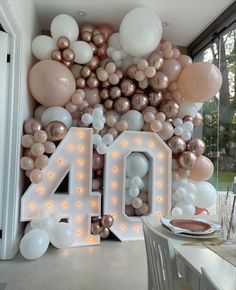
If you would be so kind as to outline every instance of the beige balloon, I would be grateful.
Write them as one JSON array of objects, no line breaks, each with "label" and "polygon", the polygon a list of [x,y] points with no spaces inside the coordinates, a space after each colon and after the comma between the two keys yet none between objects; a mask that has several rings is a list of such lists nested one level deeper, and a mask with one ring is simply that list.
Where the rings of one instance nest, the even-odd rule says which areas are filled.
[{"label": "beige balloon", "polygon": [[32,94],[35,99],[41,104],[45,106],[62,106],[68,102],[71,96],[75,93],[76,85],[75,80],[71,71],[67,67],[60,63],[56,61],[50,60],[43,60],[34,65],[31,70],[29,74],[29,87]]},{"label": "beige balloon", "polygon": [[193,180],[200,181],[205,181],[207,180],[213,175],[214,171],[214,166],[211,160],[208,158],[202,155],[198,157],[196,162],[193,168],[191,168],[189,178]]}]

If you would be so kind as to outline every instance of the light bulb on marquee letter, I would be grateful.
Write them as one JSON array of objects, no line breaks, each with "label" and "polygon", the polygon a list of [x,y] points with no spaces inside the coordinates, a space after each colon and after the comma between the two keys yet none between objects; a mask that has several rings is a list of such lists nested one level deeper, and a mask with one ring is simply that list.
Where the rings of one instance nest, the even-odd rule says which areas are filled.
[{"label": "light bulb on marquee letter", "polygon": [[[101,195],[97,192],[92,192],[92,154],[93,150],[92,137],[92,129],[78,128],[70,128],[67,134],[49,160],[49,164],[43,170],[44,180],[39,184],[32,184],[24,194],[21,200],[21,221],[28,221],[34,218],[38,217],[38,213],[37,208],[44,207],[50,210],[58,213],[61,218],[68,218],[69,223],[74,227],[76,234],[76,239],[72,247],[88,245],[95,245],[100,243],[100,235],[95,235],[91,236],[91,216],[95,216],[100,215],[101,203]],[[68,194],[53,194],[69,171]],[[43,192],[38,191],[39,188],[43,188]],[[30,206],[34,203],[34,207]]]}]

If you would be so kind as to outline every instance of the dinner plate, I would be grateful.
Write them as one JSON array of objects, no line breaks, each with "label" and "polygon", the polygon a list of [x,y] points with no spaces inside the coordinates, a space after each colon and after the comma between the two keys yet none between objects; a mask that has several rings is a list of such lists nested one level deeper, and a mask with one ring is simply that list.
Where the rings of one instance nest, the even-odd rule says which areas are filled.
[{"label": "dinner plate", "polygon": [[211,227],[211,225],[205,222],[197,220],[187,219],[172,219],[171,221],[170,219],[170,224],[175,227],[191,231],[192,233],[199,232],[204,232],[210,229]]}]

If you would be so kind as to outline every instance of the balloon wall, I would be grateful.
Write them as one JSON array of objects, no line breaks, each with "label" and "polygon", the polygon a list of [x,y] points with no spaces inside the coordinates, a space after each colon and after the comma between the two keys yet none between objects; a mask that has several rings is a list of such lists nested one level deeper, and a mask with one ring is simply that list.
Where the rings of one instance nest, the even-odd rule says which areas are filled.
[{"label": "balloon wall", "polygon": [[[127,132],[143,137],[147,133],[158,137],[163,144],[172,151],[172,193],[164,192],[164,199],[172,198],[171,213],[176,216],[206,213],[208,208],[216,202],[216,189],[207,181],[212,175],[214,170],[212,162],[204,155],[205,145],[203,140],[193,137],[194,129],[202,125],[203,119],[199,112],[204,102],[210,99],[219,91],[222,81],[221,73],[215,65],[210,63],[193,63],[189,56],[181,54],[178,48],[168,41],[162,40],[162,24],[156,12],[147,8],[142,7],[131,10],[121,21],[119,31],[115,31],[109,23],[102,23],[96,26],[89,24],[79,25],[71,16],[63,14],[56,16],[50,26],[51,37],[43,35],[37,36],[32,43],[32,52],[39,61],[29,71],[29,89],[37,104],[33,117],[25,121],[22,139],[23,154],[19,165],[36,188],[53,192],[51,188],[43,188],[41,184],[50,179],[48,172],[51,160],[57,156],[61,145],[73,127],[91,130],[91,162],[87,171],[80,170],[81,176],[90,171],[91,180],[87,184],[105,200],[106,198],[104,189],[107,185],[103,177],[107,175],[108,154],[119,154],[119,150],[111,150],[113,143]],[[128,143],[121,143],[128,148],[125,165],[122,169],[124,189],[124,211],[126,216],[137,218],[143,215],[153,214],[155,191],[150,186],[154,181],[152,161],[147,149],[139,150],[139,142],[132,149]],[[58,248],[70,247],[76,238],[70,224],[61,221],[55,218],[58,214],[44,202],[35,210],[33,215],[29,216],[26,207],[22,206],[22,220],[31,220],[31,224],[21,243],[21,252],[27,259],[35,259],[44,254],[50,242]],[[109,228],[115,227],[116,219],[110,212],[105,212],[104,217],[100,215],[101,206],[97,211],[87,213],[90,219],[88,234],[107,238],[110,232]],[[162,179],[171,179],[171,172],[165,166]],[[79,150],[87,145],[78,143],[78,151],[74,152],[80,154]],[[45,217],[41,213],[45,207],[49,210]],[[68,152],[75,145],[71,143],[66,147]],[[69,179],[69,186],[73,186],[73,181]],[[35,205],[33,195],[30,203]],[[67,210],[66,217],[71,216]],[[76,153],[73,158],[78,159]]]}]

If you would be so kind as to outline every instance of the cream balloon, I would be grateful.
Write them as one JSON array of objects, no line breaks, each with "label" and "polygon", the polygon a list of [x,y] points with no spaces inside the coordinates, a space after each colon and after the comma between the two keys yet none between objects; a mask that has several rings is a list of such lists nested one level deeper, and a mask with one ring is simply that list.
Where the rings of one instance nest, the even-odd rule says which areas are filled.
[{"label": "cream balloon", "polygon": [[194,166],[190,169],[190,173],[189,178],[193,180],[199,181],[203,181],[207,180],[213,175],[214,171],[214,166],[211,160],[208,158],[202,155],[201,155],[199,156],[198,156],[197,160]]},{"label": "cream balloon", "polygon": [[215,65],[211,63],[202,62],[200,63],[195,63],[188,66],[182,71],[179,77],[178,82],[178,88],[184,100],[191,102],[203,102],[215,96],[216,93],[220,90],[222,83],[222,76],[220,71]]},{"label": "cream balloon", "polygon": [[55,17],[52,22],[51,25],[50,29],[52,37],[57,41],[59,37],[63,37],[62,36],[66,37],[71,41],[75,41],[78,39],[79,33],[79,28],[77,23],[74,18],[68,15],[64,14],[60,14]]},{"label": "cream balloon", "polygon": [[162,25],[160,20],[156,12],[152,9],[145,7],[140,7],[132,10],[124,17],[120,25],[119,34],[120,38],[120,42],[124,49],[131,55],[140,57],[148,54],[152,52],[156,48],[160,41],[162,34]]},{"label": "cream balloon", "polygon": [[46,127],[50,122],[55,121],[59,121],[63,123],[69,129],[72,125],[72,118],[70,113],[65,109],[61,107],[57,106],[53,106],[45,110],[41,118],[42,122]]},{"label": "cream balloon", "polygon": [[216,190],[213,185],[212,185],[208,182],[196,182],[195,184],[197,189],[195,195],[196,199],[194,203],[194,205],[200,208],[207,208],[214,205],[216,202],[217,198],[217,194]]},{"label": "cream balloon", "polygon": [[35,57],[40,60],[47,59],[51,59],[51,55],[54,50],[57,49],[57,45],[55,41],[55,40],[48,36],[44,35],[40,35],[35,38],[34,39],[32,42],[32,51]]},{"label": "cream balloon", "polygon": [[60,63],[56,61],[50,60],[42,60],[34,65],[31,70],[29,74],[29,88],[31,93],[36,100],[41,104],[47,107],[52,106],[62,106],[68,102],[71,96],[75,93],[76,85],[75,80],[72,73],[67,67]]},{"label": "cream balloon", "polygon": [[75,57],[74,62],[75,62],[79,64],[85,64],[91,61],[91,60],[93,56],[93,51],[91,47],[87,42],[81,41],[74,41],[76,42],[72,42],[70,48],[74,51],[75,55]]}]

